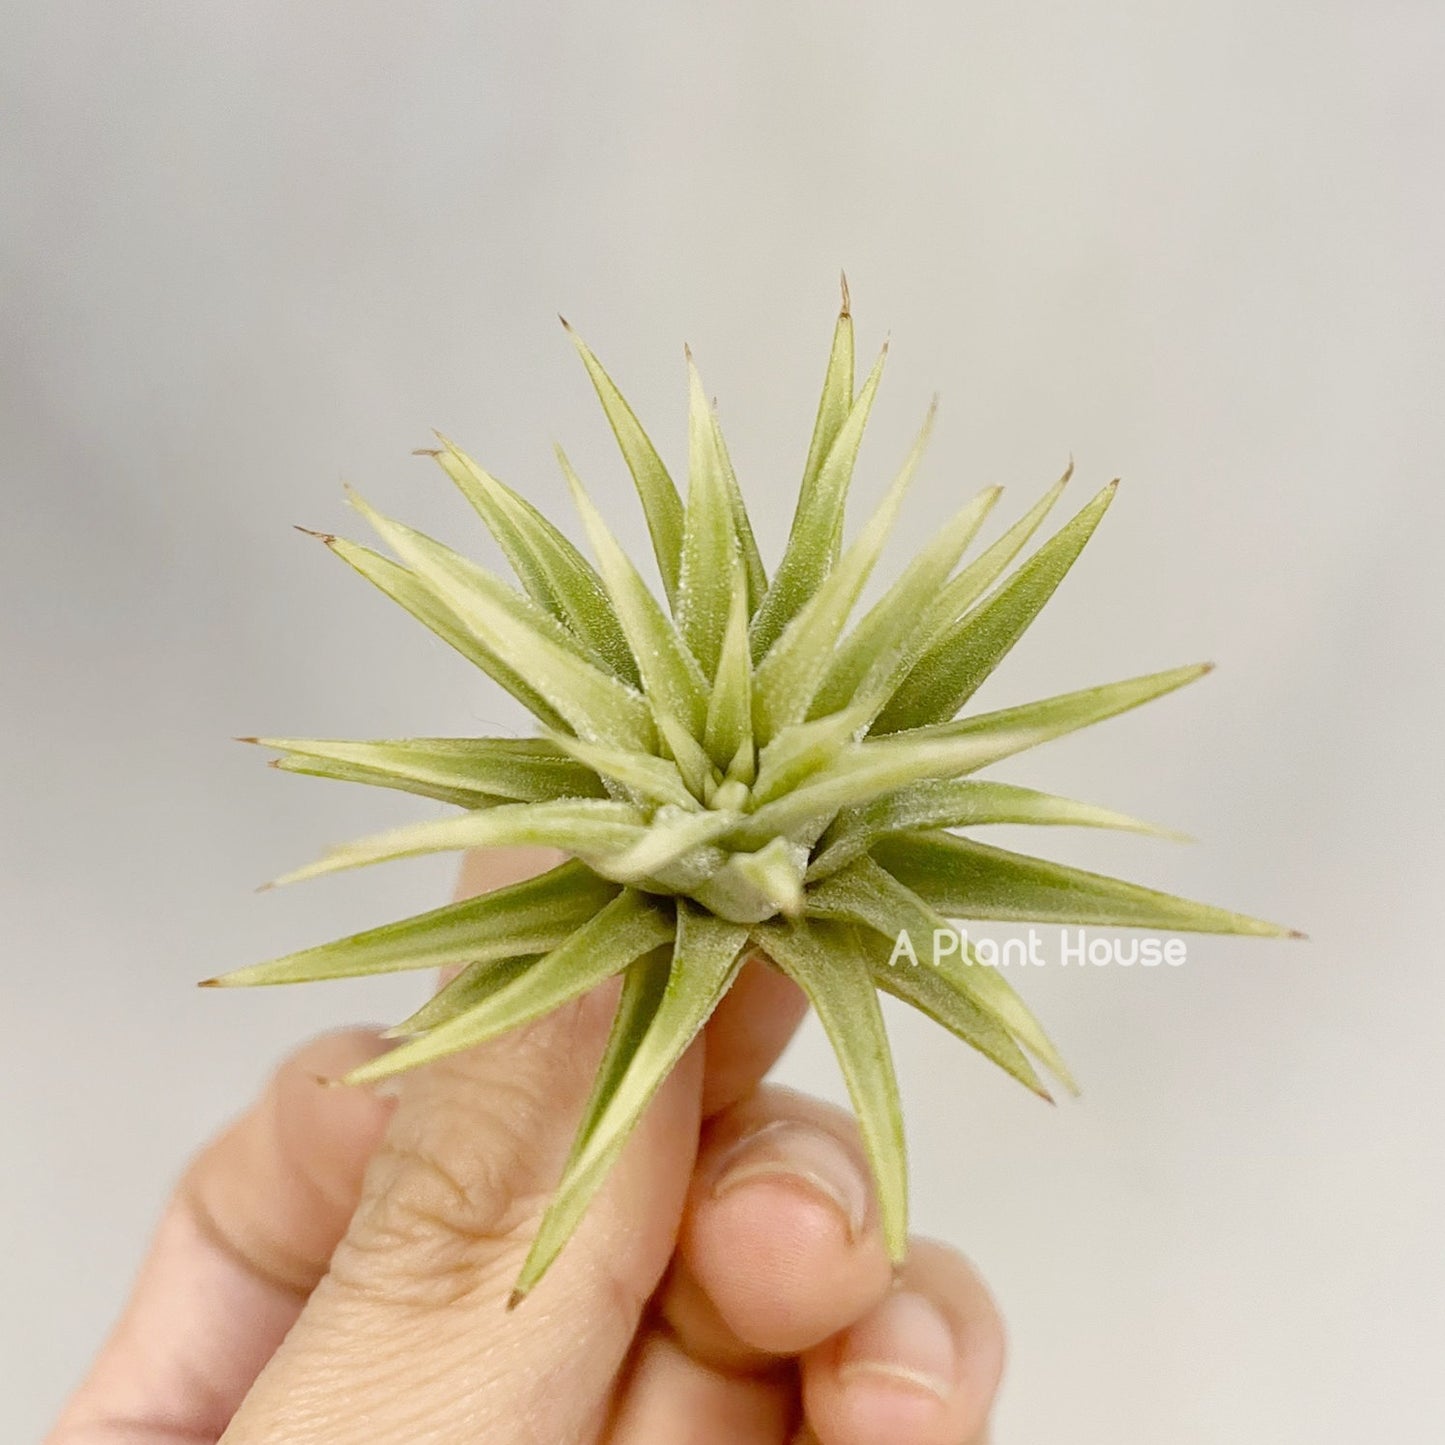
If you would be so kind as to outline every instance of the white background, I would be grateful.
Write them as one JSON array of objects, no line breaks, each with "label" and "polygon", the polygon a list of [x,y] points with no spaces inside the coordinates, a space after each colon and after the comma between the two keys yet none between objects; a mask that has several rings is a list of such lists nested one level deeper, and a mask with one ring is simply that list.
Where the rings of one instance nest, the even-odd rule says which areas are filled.
[{"label": "white background", "polygon": [[[979,485],[1005,482],[1010,517],[1076,456],[1076,504],[1115,473],[1126,485],[1084,562],[983,699],[991,705],[1213,656],[1222,669],[1195,689],[1015,764],[1006,775],[1150,816],[1198,835],[1195,847],[1091,836],[1046,839],[1053,854],[1304,926],[1310,944],[1199,940],[1177,971],[1041,970],[1021,983],[1086,1085],[1080,1103],[1049,1111],[920,1019],[892,1015],[911,1132],[918,1226],[965,1246],[992,1281],[1012,1328],[1012,1361],[999,1442],[1345,1442],[1440,1435],[1442,1143],[1434,1071],[1445,992],[1438,945],[1442,305],[1445,10],[1424,0],[859,4],[107,4],[10,4],[0,51],[0,1152],[0,1437],[35,1439],[101,1337],[180,1162],[296,1039],[337,1022],[397,1016],[417,982],[244,995],[195,992],[195,978],[435,903],[448,887],[448,863],[405,865],[257,898],[249,886],[350,835],[418,814],[415,803],[271,773],[231,733],[380,735],[521,726],[499,693],[289,526],[345,527],[340,481],[466,545],[477,528],[429,464],[407,456],[439,426],[556,514],[566,511],[549,444],[562,439],[633,546],[644,534],[587,383],[552,315],[562,309],[602,353],[670,456],[682,458],[685,338],[719,397],[739,471],[775,557],[809,427],[843,264],[866,349],[891,332],[893,354],[858,486],[874,498],[936,388],[944,410],[894,561]],[[784,1062],[785,1079],[838,1095],[832,1062],[811,1026]]]}]

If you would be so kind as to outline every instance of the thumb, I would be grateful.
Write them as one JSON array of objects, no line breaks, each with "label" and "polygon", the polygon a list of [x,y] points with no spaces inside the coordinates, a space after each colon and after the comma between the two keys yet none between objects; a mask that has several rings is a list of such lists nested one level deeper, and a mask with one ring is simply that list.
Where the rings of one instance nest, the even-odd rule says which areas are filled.
[{"label": "thumb", "polygon": [[[605,987],[513,1034],[400,1077],[396,1111],[367,1173],[361,1202],[327,1274],[222,1438],[231,1445],[284,1439],[294,1445],[371,1440],[582,1439],[603,1425],[614,1382],[671,1254],[696,1149],[701,1085],[701,1051],[695,1048],[662,1087],[561,1256],[522,1306],[509,1314],[506,1303],[561,1171],[607,1037],[616,990]],[[469,892],[515,879],[517,859],[472,864]]]}]

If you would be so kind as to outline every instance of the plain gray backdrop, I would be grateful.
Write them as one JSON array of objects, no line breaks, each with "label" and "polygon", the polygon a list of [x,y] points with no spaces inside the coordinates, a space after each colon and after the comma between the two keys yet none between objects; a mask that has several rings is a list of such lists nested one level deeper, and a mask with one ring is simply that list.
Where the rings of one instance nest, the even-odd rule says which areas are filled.
[{"label": "plain gray backdrop", "polygon": [[[858,489],[875,498],[936,389],[941,423],[891,556],[895,565],[976,487],[1001,481],[1011,517],[1076,457],[1075,506],[1116,473],[1126,484],[1089,553],[985,696],[995,705],[1210,656],[1222,667],[1199,687],[1014,764],[1004,775],[1149,816],[1199,836],[1192,848],[1133,838],[1051,836],[1040,851],[1298,924],[1309,944],[1201,939],[1174,971],[1040,969],[1019,982],[1084,1081],[1082,1100],[1050,1111],[921,1019],[891,1012],[910,1129],[917,1226],[968,1249],[996,1289],[1013,1336],[999,1442],[1348,1442],[1439,1434],[1438,1358],[1445,1341],[1441,1135],[1433,1078],[1445,992],[1438,940],[1441,488],[1443,9],[1424,0],[660,4],[20,3],[0,21],[0,941],[0,1299],[0,1437],[36,1439],[112,1319],[177,1168],[292,1044],[323,1026],[399,1016],[419,981],[247,995],[196,992],[197,978],[440,901],[451,863],[407,864],[258,897],[251,886],[343,838],[424,813],[427,805],[268,772],[236,732],[371,736],[522,727],[502,695],[290,526],[350,527],[340,483],[489,557],[472,518],[415,448],[440,427],[558,516],[568,511],[549,447],[562,439],[627,542],[645,543],[634,500],[555,311],[579,325],[679,464],[684,446],[684,339],[718,397],[741,478],[777,556],[845,265],[865,350],[891,333],[892,355]],[[779,1070],[788,1082],[842,1097],[825,1044],[810,1025]]]}]

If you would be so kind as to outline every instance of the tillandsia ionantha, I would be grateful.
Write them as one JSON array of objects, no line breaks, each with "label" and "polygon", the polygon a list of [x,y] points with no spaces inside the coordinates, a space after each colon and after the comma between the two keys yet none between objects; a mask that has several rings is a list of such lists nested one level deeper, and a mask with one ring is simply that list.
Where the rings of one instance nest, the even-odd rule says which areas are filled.
[{"label": "tillandsia ionantha", "polygon": [[408,791],[461,809],[342,847],[283,881],[438,851],[521,844],[555,846],[569,859],[538,878],[213,979],[219,985],[281,984],[431,967],[460,971],[392,1034],[405,1041],[347,1078],[368,1083],[497,1037],[621,974],[614,1023],[563,1174],[517,1282],[514,1304],[536,1283],[562,1248],[655,1090],[703,1026],[750,956],[761,956],[802,987],[837,1053],[871,1164],[888,1248],[899,1258],[907,1240],[905,1139],[879,990],[919,1009],[1046,1099],[1035,1061],[1072,1090],[1059,1052],[1003,975],[964,947],[898,963],[895,939],[949,937],[950,920],[1000,920],[1267,935],[1288,931],[1249,917],[990,845],[955,831],[1005,823],[1153,830],[1130,816],[976,775],[990,764],[1173,691],[1209,670],[1191,665],[995,711],[958,716],[1052,595],[1111,504],[1112,482],[1014,571],[1007,570],[1058,501],[1069,474],[973,560],[963,557],[1000,494],[994,487],[966,502],[872,607],[847,627],[925,449],[933,412],[880,504],[845,546],[844,504],[885,358],[855,387],[853,325],[845,286],[791,529],[773,574],[766,571],[722,435],[690,355],[687,499],[599,360],[569,327],[641,499],[665,598],[656,598],[559,450],[595,564],[523,498],[445,439],[431,454],[480,516],[517,574],[519,588],[352,496],[352,502],[396,559],[328,534],[327,547],[518,699],[541,723],[541,736],[361,741],[261,739],[284,770]]}]

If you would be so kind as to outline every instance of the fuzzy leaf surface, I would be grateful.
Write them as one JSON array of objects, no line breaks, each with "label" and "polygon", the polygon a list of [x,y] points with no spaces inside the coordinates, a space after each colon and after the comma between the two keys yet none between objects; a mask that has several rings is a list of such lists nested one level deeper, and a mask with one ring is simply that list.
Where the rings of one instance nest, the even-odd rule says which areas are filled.
[{"label": "fuzzy leaf surface", "polygon": [[994,595],[978,606],[920,659],[880,714],[872,730],[878,735],[950,720],[972,696],[1021,637],[1056,590],[1093,533],[1116,492],[1112,483],[1028,560]]},{"label": "fuzzy leaf surface", "polygon": [[825,922],[794,925],[763,924],[752,932],[757,945],[805,992],[836,1053],[857,1116],[862,1137],[874,1176],[885,1241],[891,1258],[900,1262],[906,1254],[908,1213],[906,1146],[893,1062],[871,970],[852,930]]},{"label": "fuzzy leaf surface", "polygon": [[473,848],[528,845],[560,848],[592,864],[626,852],[646,836],[647,813],[626,803],[594,798],[553,802],[506,804],[485,810],[408,825],[342,845],[318,860],[276,880],[279,885],[400,858]]},{"label": "fuzzy leaf surface", "polygon": [[652,1098],[714,1011],[738,973],[749,929],[725,923],[683,903],[678,906],[676,942],[670,957],[665,950],[633,964],[614,1023],[613,1031],[561,1184],[540,1225],[516,1288],[519,1295],[529,1291],[560,1252]]},{"label": "fuzzy leaf surface", "polygon": [[861,808],[850,809],[837,819],[809,870],[810,879],[821,879],[864,854],[874,839],[888,833],[906,830],[967,827],[998,824],[1090,827],[1138,832],[1160,836],[1177,836],[1122,813],[1016,785],[971,779],[932,779],[886,795]]},{"label": "fuzzy leaf surface", "polygon": [[665,910],[634,891],[626,889],[556,947],[503,987],[444,1024],[355,1069],[346,1077],[349,1084],[372,1082],[479,1044],[531,1021],[584,994],[673,936],[671,909]]},{"label": "fuzzy leaf surface", "polygon": [[485,641],[458,619],[427,584],[406,568],[368,548],[335,536],[324,538],[330,550],[508,692],[546,726],[567,730],[568,722],[524,676],[522,672],[506,663]]},{"label": "fuzzy leaf surface", "polygon": [[[892,972],[931,973],[945,980],[953,991],[963,995],[1037,1056],[1072,1093],[1078,1091],[1061,1055],[1036,1018],[999,970],[982,964],[951,923],[872,859],[865,857],[808,894],[809,914],[845,920],[864,926],[886,940],[890,952],[901,935],[907,933],[920,964],[893,964]],[[961,947],[944,951],[940,943],[945,935]]]},{"label": "fuzzy leaf surface", "polygon": [[499,890],[223,975],[214,981],[219,986],[250,986],[294,983],[422,969],[442,969],[553,948],[618,894],[619,887],[598,877],[578,862],[568,861],[539,876]]},{"label": "fuzzy leaf surface", "polygon": [[681,565],[684,513],[683,503],[670,474],[636,416],[594,354],[564,320],[564,325],[578,350],[613,431],[641,501],[666,595],[674,608]]},{"label": "fuzzy leaf surface", "polygon": [[844,507],[860,445],[881,376],[883,360],[881,355],[827,450],[815,484],[801,493],[784,554],[752,622],[751,643],[754,660],[759,663],[827,576],[839,554]]},{"label": "fuzzy leaf surface", "polygon": [[254,741],[283,754],[273,764],[285,771],[392,788],[472,808],[488,806],[497,801],[540,801],[572,797],[599,797],[605,794],[593,770],[567,756],[565,750],[543,739],[427,738],[373,741],[265,738]]},{"label": "fuzzy leaf surface", "polygon": [[599,577],[566,536],[523,497],[491,475],[447,439],[441,438],[443,447],[435,459],[474,508],[502,548],[528,595],[586,642],[593,653],[630,686],[641,682],[628,643]]},{"label": "fuzzy leaf surface", "polygon": [[1080,869],[1012,852],[946,833],[906,832],[879,839],[870,852],[877,862],[937,912],[951,918],[1039,922],[1280,937],[1292,932],[1278,925]]},{"label": "fuzzy leaf surface", "polygon": [[798,610],[755,670],[754,729],[760,741],[767,742],[781,729],[804,721],[834,652],[835,645],[880,554],[927,444],[935,412],[932,408],[909,456],[860,534],[819,583],[815,591]]}]

